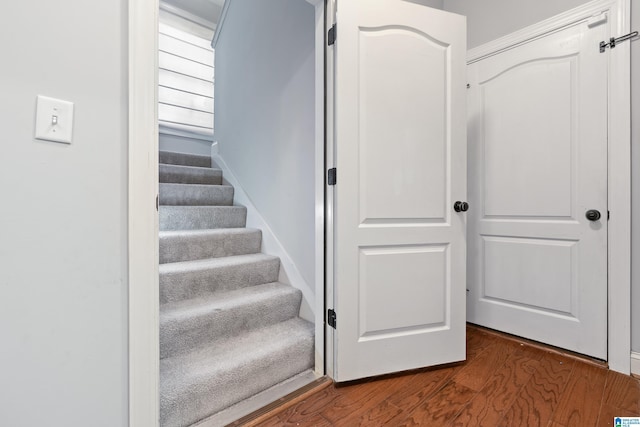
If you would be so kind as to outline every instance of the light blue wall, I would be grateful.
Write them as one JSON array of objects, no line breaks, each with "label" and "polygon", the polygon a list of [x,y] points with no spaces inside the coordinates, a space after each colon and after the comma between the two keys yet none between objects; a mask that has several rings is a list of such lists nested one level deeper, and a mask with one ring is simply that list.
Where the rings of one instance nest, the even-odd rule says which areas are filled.
[{"label": "light blue wall", "polygon": [[315,115],[314,87],[315,77],[315,8],[303,0],[233,0],[230,7],[215,49],[216,57],[214,141],[218,142],[219,152],[236,177],[247,194],[287,251],[310,288],[314,289],[315,237],[314,233],[315,207],[314,179]]},{"label": "light blue wall", "polygon": [[[0,38],[2,42],[2,64],[0,68],[0,122],[2,126],[2,165],[0,169],[0,356],[0,426],[111,427],[128,425],[127,174],[127,1],[43,0],[24,0],[3,6]],[[39,94],[75,102],[74,136],[72,145],[34,140],[35,97]]]}]

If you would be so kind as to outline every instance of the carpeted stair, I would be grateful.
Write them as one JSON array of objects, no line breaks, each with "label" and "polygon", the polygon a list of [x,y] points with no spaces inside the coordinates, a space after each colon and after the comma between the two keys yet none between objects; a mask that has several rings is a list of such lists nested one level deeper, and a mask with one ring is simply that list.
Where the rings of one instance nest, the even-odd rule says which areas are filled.
[{"label": "carpeted stair", "polygon": [[279,258],[260,253],[261,231],[246,228],[246,208],[233,205],[233,187],[223,183],[221,170],[212,168],[210,157],[160,152],[160,385],[160,423],[162,427],[189,426],[313,367],[313,325],[298,317],[302,296],[299,290],[278,281],[280,264]]}]

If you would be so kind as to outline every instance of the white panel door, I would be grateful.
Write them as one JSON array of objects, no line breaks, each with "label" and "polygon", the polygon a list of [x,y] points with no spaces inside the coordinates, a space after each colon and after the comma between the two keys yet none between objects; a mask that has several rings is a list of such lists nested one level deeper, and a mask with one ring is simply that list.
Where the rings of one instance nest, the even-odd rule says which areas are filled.
[{"label": "white panel door", "polygon": [[425,7],[414,2],[395,0],[339,0],[337,6],[337,41],[333,48],[335,56],[335,159],[338,172],[334,195],[335,269],[334,306],[337,313],[337,328],[334,334],[335,363],[334,380],[341,381],[463,360],[465,355],[465,214],[453,212],[454,201],[466,198],[466,162],[465,89],[466,22],[464,17]]},{"label": "white panel door", "polygon": [[[599,53],[598,42],[605,39],[605,24],[590,29],[586,22],[582,22],[469,65],[469,193],[470,201],[468,245],[468,321],[602,359],[607,357],[607,75],[606,55]],[[588,210],[598,210],[602,218],[593,221],[586,218]]]}]

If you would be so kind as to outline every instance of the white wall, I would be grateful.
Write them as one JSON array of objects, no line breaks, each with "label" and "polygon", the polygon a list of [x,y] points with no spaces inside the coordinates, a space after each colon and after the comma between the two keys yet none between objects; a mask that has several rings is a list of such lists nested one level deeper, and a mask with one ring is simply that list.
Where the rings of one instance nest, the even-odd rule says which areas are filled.
[{"label": "white wall", "polygon": [[[472,48],[585,3],[587,0],[558,0],[541,2],[537,0],[444,0],[444,9],[467,16],[468,28],[468,46]],[[632,44],[632,190],[633,213],[632,218],[632,349],[640,353],[640,160],[640,105],[640,42],[635,40]],[[632,0],[632,29],[640,30],[640,1]]]},{"label": "white wall", "polygon": [[[640,353],[640,41],[631,41],[632,57],[632,69],[631,73],[632,83],[632,176],[632,311],[632,350]],[[632,0],[632,22],[631,29],[640,31],[640,1]]]},{"label": "white wall", "polygon": [[215,49],[216,54],[215,109],[214,141],[218,142],[220,154],[234,174],[249,197],[289,254],[306,282],[314,289],[314,220],[315,216],[314,157],[315,114],[314,95],[314,46],[315,28],[314,7],[302,0],[232,0]]},{"label": "white wall", "polygon": [[211,148],[212,142],[204,140],[174,135],[159,133],[159,149],[162,151],[169,151],[182,153],[202,155],[207,156],[211,156]]},{"label": "white wall", "polygon": [[534,0],[443,0],[443,6],[444,10],[467,16],[468,31],[467,36],[469,49],[470,49],[543,20],[587,2],[586,0],[548,0],[544,1]]},{"label": "white wall", "polygon": [[439,9],[443,9],[443,6],[444,0],[406,0],[415,3],[422,4],[426,6],[435,8]]},{"label": "white wall", "polygon": [[[128,421],[127,290],[127,1],[121,0],[100,2],[77,0],[54,2],[43,0],[24,0],[3,8],[0,30],[3,60],[0,69],[0,120],[2,131],[2,165],[0,169],[0,403],[0,425],[13,427],[54,426],[126,426]],[[35,100],[38,93],[75,102],[73,145],[34,140]]]}]

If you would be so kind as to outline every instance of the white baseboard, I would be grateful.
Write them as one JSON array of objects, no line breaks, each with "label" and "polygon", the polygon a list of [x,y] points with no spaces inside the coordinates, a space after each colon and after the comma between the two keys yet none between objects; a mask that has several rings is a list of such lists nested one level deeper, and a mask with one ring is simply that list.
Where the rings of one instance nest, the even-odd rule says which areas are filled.
[{"label": "white baseboard", "polygon": [[635,375],[640,375],[640,353],[635,352],[631,352],[631,373]]},{"label": "white baseboard", "polygon": [[[244,205],[247,209],[247,219],[246,223],[247,227],[259,229],[262,231],[262,250],[266,253],[280,258],[281,264],[279,281],[288,284],[302,291],[303,299],[300,311],[300,317],[315,324],[315,312],[316,302],[314,289],[310,287],[301,274],[289,255],[268,224],[258,211],[248,195],[245,192],[235,176],[221,156],[212,150],[212,159],[223,172],[223,177],[228,183],[234,187],[234,204]],[[218,148],[215,143],[213,149]]]}]

